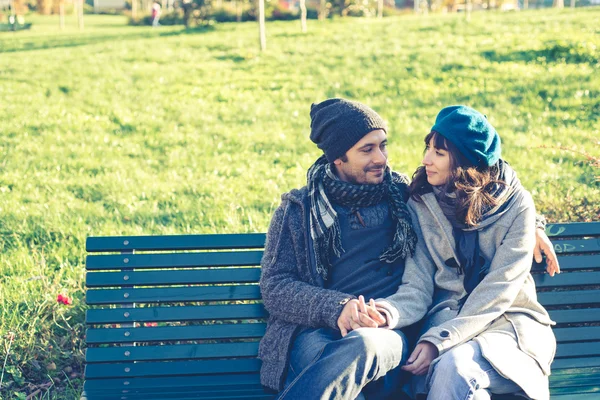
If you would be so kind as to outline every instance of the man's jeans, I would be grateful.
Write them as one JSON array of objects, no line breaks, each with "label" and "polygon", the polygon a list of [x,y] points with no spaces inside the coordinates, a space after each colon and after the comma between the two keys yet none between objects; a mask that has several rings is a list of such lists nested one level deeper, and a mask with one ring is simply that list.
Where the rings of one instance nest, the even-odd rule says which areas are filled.
[{"label": "man's jeans", "polygon": [[352,331],[343,339],[338,331],[326,328],[305,330],[296,337],[291,352],[288,373],[284,390],[279,395],[278,400],[300,399],[305,400],[330,399],[342,399],[353,400],[357,398],[378,399],[385,399],[398,394],[402,385],[400,365],[406,360],[408,350],[404,334],[398,330],[389,330],[381,328],[362,328]]},{"label": "man's jeans", "polygon": [[[497,394],[517,393],[521,391],[520,387],[515,383],[501,376],[482,355],[479,345],[476,341],[471,340],[450,350],[441,356],[437,362],[432,366],[433,370],[430,373],[428,400],[490,400],[490,392]],[[417,377],[416,387],[423,387],[425,383],[425,376]],[[417,388],[416,393],[423,392]]]}]

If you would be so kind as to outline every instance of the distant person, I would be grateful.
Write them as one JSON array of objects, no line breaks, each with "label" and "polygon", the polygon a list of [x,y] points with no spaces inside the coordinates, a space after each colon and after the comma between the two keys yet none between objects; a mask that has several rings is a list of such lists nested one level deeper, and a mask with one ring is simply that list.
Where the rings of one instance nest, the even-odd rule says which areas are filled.
[{"label": "distant person", "polygon": [[550,367],[556,350],[556,342],[551,327],[554,323],[537,299],[534,281],[530,272],[534,246],[536,213],[532,197],[522,186],[513,169],[501,159],[500,137],[484,115],[467,106],[450,106],[441,110],[430,133],[425,137],[425,151],[421,167],[413,175],[408,203],[418,240],[415,256],[407,260],[403,281],[396,294],[375,304],[385,310],[390,329],[400,329],[425,318],[418,344],[403,369],[415,375],[416,394],[427,393],[427,400],[464,399],[490,399],[490,394],[524,394],[533,399],[548,399]]},{"label": "distant person", "polygon": [[152,6],[152,26],[157,28],[160,24],[159,25],[159,21],[161,14],[161,5],[156,1],[155,1]]}]

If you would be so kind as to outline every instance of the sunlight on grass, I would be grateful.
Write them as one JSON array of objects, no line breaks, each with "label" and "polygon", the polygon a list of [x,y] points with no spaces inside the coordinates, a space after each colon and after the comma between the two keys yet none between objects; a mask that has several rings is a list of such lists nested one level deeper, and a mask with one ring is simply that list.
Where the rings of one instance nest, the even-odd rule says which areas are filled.
[{"label": "sunlight on grass", "polygon": [[[309,140],[309,104],[336,95],[368,103],[389,121],[390,159],[394,169],[411,174],[419,164],[423,138],[441,107],[464,102],[486,113],[503,138],[504,157],[515,167],[523,184],[532,191],[540,211],[552,220],[600,220],[600,185],[595,179],[599,172],[576,152],[562,151],[561,146],[600,157],[600,28],[600,8],[473,14],[469,24],[459,15],[410,16],[376,19],[348,19],[309,23],[309,33],[302,35],[298,21],[268,23],[268,51],[260,54],[255,23],[218,25],[210,31],[187,31],[180,27],[127,27],[125,17],[85,15],[86,31],[79,33],[75,17],[68,17],[66,31],[58,31],[58,18],[31,16],[32,30],[14,33],[0,33],[0,136],[0,354],[4,360],[8,331],[15,334],[1,395],[16,396],[28,382],[38,388],[54,379],[56,384],[40,391],[40,398],[76,398],[81,384],[84,324],[84,242],[88,235],[264,232],[283,192],[304,185],[306,170],[320,153]],[[72,307],[56,303],[59,292],[75,297]]]}]

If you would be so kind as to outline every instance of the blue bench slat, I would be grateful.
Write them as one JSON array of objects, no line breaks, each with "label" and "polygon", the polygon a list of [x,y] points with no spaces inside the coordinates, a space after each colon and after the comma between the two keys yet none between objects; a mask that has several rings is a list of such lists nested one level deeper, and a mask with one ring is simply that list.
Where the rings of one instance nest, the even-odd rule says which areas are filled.
[{"label": "blue bench slat", "polygon": [[166,387],[188,387],[192,386],[200,388],[203,387],[226,387],[232,385],[240,387],[245,386],[252,387],[260,384],[260,378],[258,373],[245,373],[243,374],[203,375],[195,375],[182,377],[178,376],[173,376],[166,378],[155,377],[149,378],[130,378],[108,379],[93,379],[87,380],[84,384],[84,389],[92,391],[111,389],[148,389]]},{"label": "blue bench slat", "polygon": [[146,288],[124,289],[87,290],[86,295],[86,301],[87,305],[141,303],[180,302],[203,301],[236,300],[256,300],[261,298],[260,293],[259,285],[225,285],[223,286],[207,286],[185,287],[155,288],[145,289]]},{"label": "blue bench slat", "polygon": [[143,342],[154,341],[197,340],[207,339],[242,338],[259,338],[264,335],[266,324],[260,323],[246,323],[242,324],[219,324],[186,326],[166,327],[126,328],[96,329],[88,329],[86,333],[86,341],[88,344],[111,343]]},{"label": "blue bench slat", "polygon": [[600,308],[585,308],[583,309],[552,310],[548,311],[552,319],[559,324],[573,323],[596,322],[600,322]]},{"label": "blue bench slat", "polygon": [[257,373],[260,369],[260,361],[256,358],[245,358],[241,359],[226,359],[204,360],[177,361],[165,362],[142,362],[87,364],[85,368],[85,379],[118,378],[143,377],[178,376],[185,375],[212,374],[247,373]]},{"label": "blue bench slat", "polygon": [[545,292],[538,293],[538,301],[545,306],[570,305],[576,305],[600,303],[600,290],[573,290],[567,291]]},{"label": "blue bench slat", "polygon": [[155,395],[163,393],[168,396],[179,393],[182,397],[193,395],[201,392],[203,396],[212,395],[210,396],[219,395],[224,396],[228,393],[231,394],[248,393],[265,394],[264,390],[259,384],[247,385],[237,385],[233,379],[230,385],[212,386],[201,386],[195,385],[194,376],[186,378],[187,382],[187,386],[165,386],[145,388],[132,388],[128,386],[120,388],[115,388],[109,387],[102,389],[86,389],[86,393],[98,396],[109,396],[109,394],[116,395],[125,392],[129,394],[141,395],[142,394]]},{"label": "blue bench slat", "polygon": [[207,320],[234,319],[258,319],[266,317],[267,313],[262,303],[260,304],[235,304],[192,306],[159,307],[145,308],[120,308],[88,309],[86,312],[86,323],[91,324],[113,324],[133,322],[157,322],[180,321]]},{"label": "blue bench slat", "polygon": [[558,259],[561,270],[584,269],[600,269],[600,257],[597,255],[558,255]]},{"label": "blue bench slat", "polygon": [[183,235],[147,236],[98,237],[89,237],[86,241],[86,252],[118,252],[135,250],[142,251],[190,250],[217,249],[233,249],[256,248],[263,248],[266,236],[265,233],[250,233],[246,234],[217,234]]},{"label": "blue bench slat", "polygon": [[574,357],[572,358],[567,358],[555,359],[552,365],[552,370],[569,369],[577,368],[600,367],[600,357]]},{"label": "blue bench slat", "polygon": [[86,352],[86,362],[91,363],[97,362],[126,361],[143,361],[197,359],[229,357],[256,357],[258,350],[258,342],[248,342],[246,343],[221,343],[199,344],[191,344],[148,346],[128,346],[92,348],[88,348]]},{"label": "blue bench slat", "polygon": [[143,400],[147,399],[156,400],[190,400],[194,399],[207,400],[272,400],[274,395],[264,393],[261,388],[249,393],[242,393],[236,392],[230,393],[226,392],[206,393],[188,393],[170,392],[148,393],[127,393],[116,395],[112,394],[92,393],[86,393],[82,400]]},{"label": "blue bench slat", "polygon": [[537,288],[572,286],[600,285],[600,270],[596,272],[575,272],[563,273],[556,275],[553,277],[547,274],[534,276],[534,280]]},{"label": "blue bench slat", "polygon": [[553,241],[554,250],[558,254],[583,253],[587,253],[600,252],[600,239],[596,238],[591,238],[589,239],[567,240],[561,240]]},{"label": "blue bench slat", "polygon": [[569,237],[588,236],[600,236],[600,222],[578,222],[574,223],[559,223],[547,224],[546,229],[546,234],[551,238]]},{"label": "blue bench slat", "polygon": [[187,268],[209,266],[255,266],[260,264],[263,251],[238,251],[236,252],[213,252],[191,253],[149,254],[130,254],[108,255],[88,255],[86,258],[86,270],[92,270],[139,269],[144,268]]},{"label": "blue bench slat", "polygon": [[581,327],[577,327],[555,328],[554,331],[556,338],[558,342],[565,342],[586,341],[595,340],[600,341],[600,326],[583,326]]},{"label": "blue bench slat", "polygon": [[[597,400],[600,395],[600,386],[596,385],[592,385],[590,386],[583,386],[567,387],[563,388],[561,387],[553,388],[551,392],[551,398],[574,400]],[[565,397],[559,396],[561,394]]]},{"label": "blue bench slat", "polygon": [[257,283],[260,277],[261,272],[260,268],[217,268],[213,269],[187,270],[135,271],[117,272],[88,272],[86,275],[86,287],[112,287],[126,285],[139,285],[143,286],[160,285],[195,284],[222,283]]},{"label": "blue bench slat", "polygon": [[600,366],[598,367],[593,367],[565,369],[553,369],[552,374],[557,380],[563,376],[564,376],[568,379],[571,376],[597,376],[600,372]]},{"label": "blue bench slat", "polygon": [[586,356],[588,357],[595,356],[600,356],[600,342],[574,342],[572,343],[561,343],[557,348],[555,358]]},{"label": "blue bench slat", "polygon": [[86,390],[87,396],[102,399],[121,399],[122,395],[129,398],[156,399],[160,398],[179,399],[195,398],[204,399],[217,397],[222,399],[231,398],[230,396],[251,395],[257,396],[258,395],[263,396],[268,395],[260,385],[249,386],[245,385],[239,387],[233,384],[227,387],[203,388],[199,388],[193,384],[190,378],[189,387],[177,387],[171,388],[167,387],[163,387],[151,389],[116,389],[94,390]]},{"label": "blue bench slat", "polygon": [[570,374],[552,375],[550,377],[550,385],[552,388],[567,387],[585,386],[596,385],[600,384],[600,382],[598,379],[598,371],[593,371],[589,372],[585,371],[578,371],[575,373]]}]

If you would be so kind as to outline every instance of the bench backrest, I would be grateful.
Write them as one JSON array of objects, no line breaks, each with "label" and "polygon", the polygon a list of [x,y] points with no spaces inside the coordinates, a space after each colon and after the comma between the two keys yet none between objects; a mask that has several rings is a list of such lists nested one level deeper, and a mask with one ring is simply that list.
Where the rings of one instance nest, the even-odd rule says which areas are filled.
[{"label": "bench backrest", "polygon": [[259,266],[265,234],[234,234],[230,235],[207,235],[89,238],[85,246],[90,253],[118,252],[122,254],[87,255],[86,264],[87,305],[95,306],[87,311],[86,321],[89,326],[86,337],[88,348],[86,354],[85,389],[87,393],[105,390],[121,390],[124,395],[142,390],[158,391],[162,388],[190,390],[190,376],[198,390],[231,391],[244,393],[244,398],[266,398],[259,383],[258,372],[261,364],[257,358],[258,342],[264,333],[266,313],[261,303],[258,282],[260,275]]},{"label": "bench backrest", "polygon": [[[162,388],[189,390],[191,375],[197,388],[213,391],[238,391],[246,399],[266,398],[259,384],[258,373],[261,364],[256,358],[259,341],[264,332],[266,313],[261,303],[258,282],[265,234],[108,237],[94,237],[87,240],[87,251],[91,253],[86,260],[87,304],[92,306],[87,312],[86,391],[120,390],[127,399],[127,393]],[[533,271],[540,299],[557,323],[555,331],[559,344],[552,379],[558,382],[562,371],[567,375],[573,368],[600,367],[600,223],[549,224],[546,231],[552,239],[564,272],[553,278],[541,272],[541,266],[534,266]],[[562,387],[552,391],[567,391],[571,389]]]}]

